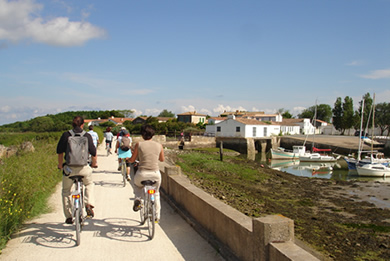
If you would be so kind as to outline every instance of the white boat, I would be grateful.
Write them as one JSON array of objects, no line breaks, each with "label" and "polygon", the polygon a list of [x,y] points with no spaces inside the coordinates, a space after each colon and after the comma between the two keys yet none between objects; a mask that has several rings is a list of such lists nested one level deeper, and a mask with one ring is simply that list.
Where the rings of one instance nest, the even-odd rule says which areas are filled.
[{"label": "white boat", "polygon": [[335,162],[339,159],[332,156],[326,155],[322,155],[319,153],[306,153],[303,155],[299,156],[299,160],[302,162]]},{"label": "white boat", "polygon": [[305,146],[293,146],[293,150],[288,150],[284,148],[280,147],[274,150],[275,149],[271,149],[271,158],[274,159],[287,159],[291,160],[294,159],[298,159],[301,154],[302,156],[305,152]]},{"label": "white boat", "polygon": [[[324,154],[320,154],[319,152],[329,152],[332,150],[330,149],[319,149],[315,147],[314,146],[315,142],[314,144],[315,130],[313,136],[312,148],[312,152],[306,152],[302,155],[299,156],[299,160],[302,162],[336,162],[340,156],[336,158],[332,156]],[[317,102],[316,100],[315,114],[314,112],[313,122],[313,126],[315,126],[317,111]],[[308,136],[307,134],[305,141],[303,145],[305,145]]]},{"label": "white boat", "polygon": [[359,176],[374,177],[386,177],[386,176],[390,177],[390,168],[385,166],[385,165],[378,163],[372,163],[368,164],[359,164],[356,166],[356,170],[357,170]]},{"label": "white boat", "polygon": [[[390,169],[387,165],[390,163],[382,162],[387,160],[383,158],[383,154],[379,159],[374,159],[373,154],[374,156],[373,149],[373,142],[371,139],[371,154],[369,159],[369,162],[365,164],[359,162],[356,166],[356,169],[359,176],[383,177],[390,176]],[[374,95],[373,100],[372,115],[373,113],[372,122],[372,126],[375,126],[374,121],[375,123],[375,93]],[[372,136],[374,136],[374,132],[372,129]]]}]

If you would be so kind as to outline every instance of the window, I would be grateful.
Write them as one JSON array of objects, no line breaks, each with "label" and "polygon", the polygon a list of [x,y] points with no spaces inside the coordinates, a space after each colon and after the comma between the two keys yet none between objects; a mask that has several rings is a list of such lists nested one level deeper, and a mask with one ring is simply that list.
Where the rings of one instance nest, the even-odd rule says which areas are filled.
[{"label": "window", "polygon": [[265,137],[269,136],[267,134],[267,127],[264,127],[264,137]]},{"label": "window", "polygon": [[217,126],[217,132],[221,132],[221,127],[219,126]]},{"label": "window", "polygon": [[256,137],[256,127],[253,127],[253,137]]},{"label": "window", "polygon": [[237,126],[236,128],[236,132],[240,132],[240,126]]}]

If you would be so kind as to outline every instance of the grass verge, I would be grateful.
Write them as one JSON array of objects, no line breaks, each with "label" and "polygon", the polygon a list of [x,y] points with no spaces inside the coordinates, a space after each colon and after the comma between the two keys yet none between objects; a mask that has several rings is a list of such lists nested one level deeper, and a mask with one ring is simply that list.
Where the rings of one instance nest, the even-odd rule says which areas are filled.
[{"label": "grass verge", "polygon": [[[12,233],[16,232],[25,221],[47,211],[47,200],[62,177],[56,168],[57,162],[57,155],[55,154],[56,142],[53,138],[57,138],[57,135],[46,138],[37,138],[33,134],[34,138],[33,143],[36,152],[24,153],[20,153],[16,156],[4,159],[0,168],[0,250],[4,248]],[[15,138],[16,141],[22,138]]]}]

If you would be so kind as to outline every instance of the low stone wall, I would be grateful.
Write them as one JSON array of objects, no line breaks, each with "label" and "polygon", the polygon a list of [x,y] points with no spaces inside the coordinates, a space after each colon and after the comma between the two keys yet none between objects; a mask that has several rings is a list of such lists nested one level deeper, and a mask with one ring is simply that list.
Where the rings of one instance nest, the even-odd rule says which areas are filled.
[{"label": "low stone wall", "polygon": [[160,163],[160,170],[162,173],[162,182],[161,187],[162,191],[170,201],[174,202],[178,209],[190,217],[195,228],[206,230],[218,243],[213,244],[224,257],[228,260],[293,260],[320,260],[319,258],[310,253],[294,243],[294,224],[291,219],[277,215],[271,215],[254,219],[247,216],[216,199],[190,183],[186,176],[182,175],[180,167],[174,166],[170,166],[165,163]]},{"label": "low stone wall", "polygon": [[5,147],[5,146],[0,144],[0,159],[3,158],[7,158],[16,155],[21,152],[33,152],[36,150],[31,142],[24,142],[18,146],[14,145],[9,147]]}]

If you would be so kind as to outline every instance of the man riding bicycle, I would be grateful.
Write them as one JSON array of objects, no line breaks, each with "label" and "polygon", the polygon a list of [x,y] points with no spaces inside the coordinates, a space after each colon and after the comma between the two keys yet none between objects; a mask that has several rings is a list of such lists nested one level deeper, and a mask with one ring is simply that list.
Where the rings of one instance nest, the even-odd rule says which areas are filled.
[{"label": "man riding bicycle", "polygon": [[[58,169],[63,170],[62,191],[62,195],[63,211],[66,218],[65,223],[68,224],[72,224],[73,222],[71,211],[71,190],[73,183],[69,176],[83,175],[83,182],[85,186],[85,196],[87,216],[94,217],[94,184],[92,178],[92,168],[97,168],[97,157],[96,150],[91,135],[83,131],[84,123],[84,119],[80,116],[75,116],[72,123],[73,129],[63,133],[57,145],[58,163]],[[92,163],[89,167],[87,160],[85,162],[74,165],[70,162],[80,160],[78,159],[71,158],[76,149],[72,151],[69,150],[69,140],[77,136],[81,136],[83,135],[87,140],[88,153],[92,156]],[[64,156],[66,161],[64,164]]]}]

